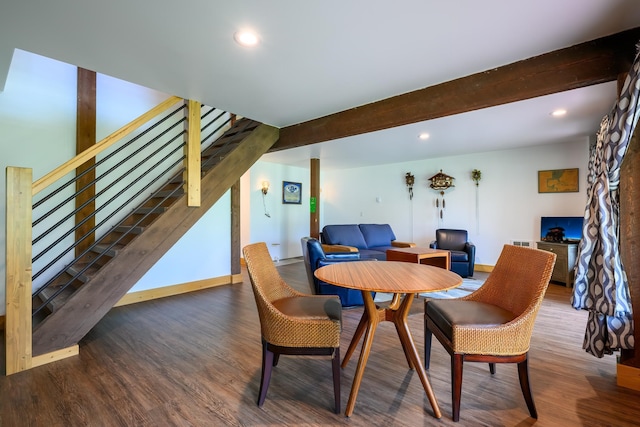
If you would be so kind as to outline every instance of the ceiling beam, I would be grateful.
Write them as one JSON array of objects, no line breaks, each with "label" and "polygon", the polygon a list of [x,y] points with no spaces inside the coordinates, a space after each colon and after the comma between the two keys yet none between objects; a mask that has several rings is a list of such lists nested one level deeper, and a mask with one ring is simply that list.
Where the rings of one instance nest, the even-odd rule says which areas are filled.
[{"label": "ceiling beam", "polygon": [[495,106],[616,80],[620,74],[628,71],[635,53],[635,46],[640,38],[640,27],[541,55],[507,65],[351,109],[280,129],[280,139],[269,151],[277,151],[385,129]]}]

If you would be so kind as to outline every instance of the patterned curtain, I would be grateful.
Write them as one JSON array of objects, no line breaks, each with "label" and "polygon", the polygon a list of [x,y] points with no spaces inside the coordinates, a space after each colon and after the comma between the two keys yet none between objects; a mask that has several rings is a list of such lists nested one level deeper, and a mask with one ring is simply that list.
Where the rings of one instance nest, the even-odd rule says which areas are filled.
[{"label": "patterned curtain", "polygon": [[640,94],[640,83],[639,79],[640,61],[637,54],[617,102],[611,112],[602,121],[596,144],[591,150],[589,162],[587,198],[581,239],[578,250],[578,259],[575,271],[575,283],[571,303],[574,308],[589,311],[583,346],[586,351],[597,357],[612,353],[616,349],[634,349],[632,309],[628,283],[619,254],[619,194],[620,168],[640,113],[638,98]]}]

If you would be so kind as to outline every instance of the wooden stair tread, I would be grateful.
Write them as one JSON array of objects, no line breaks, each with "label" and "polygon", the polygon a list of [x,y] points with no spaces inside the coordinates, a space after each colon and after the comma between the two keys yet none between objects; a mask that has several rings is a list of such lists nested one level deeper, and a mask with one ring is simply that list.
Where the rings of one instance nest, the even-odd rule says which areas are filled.
[{"label": "wooden stair tread", "polygon": [[181,197],[184,193],[184,189],[181,187],[176,189],[170,190],[161,190],[153,194],[152,198],[155,198],[176,197],[174,198]]},{"label": "wooden stair tread", "polygon": [[167,209],[166,207],[158,206],[154,207],[140,207],[136,209],[133,213],[136,214],[160,214],[164,213]]},{"label": "wooden stair tread", "polygon": [[136,234],[136,235],[140,234],[144,231],[145,227],[139,226],[128,226],[122,225],[114,228],[113,231],[116,232],[124,234]]},{"label": "wooden stair tread", "polygon": [[66,302],[71,296],[75,290],[75,287],[69,286],[64,289],[50,301],[46,302],[49,298],[53,297],[54,294],[60,290],[61,286],[51,286],[44,289],[38,294],[37,298],[38,302],[34,302],[34,311],[39,305],[46,303],[45,308],[49,313],[53,313],[66,303]]},{"label": "wooden stair tread", "polygon": [[72,277],[74,277],[81,282],[84,283],[88,282],[90,279],[86,272],[80,273],[82,269],[82,267],[70,266],[64,271]]},{"label": "wooden stair tread", "polygon": [[96,244],[96,245],[92,247],[92,252],[108,256],[113,258],[114,257],[118,254],[118,249],[123,245],[114,245],[113,247],[109,248],[110,244]]}]

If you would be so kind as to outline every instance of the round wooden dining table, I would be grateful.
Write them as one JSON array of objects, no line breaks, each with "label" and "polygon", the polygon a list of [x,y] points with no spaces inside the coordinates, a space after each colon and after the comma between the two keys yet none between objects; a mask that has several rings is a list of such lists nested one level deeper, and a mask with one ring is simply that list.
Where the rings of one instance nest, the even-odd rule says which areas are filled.
[{"label": "round wooden dining table", "polygon": [[[414,263],[394,261],[358,261],[332,264],[317,269],[314,274],[319,280],[342,287],[361,290],[364,301],[364,312],[356,331],[342,362],[343,369],[348,362],[363,334],[364,338],[345,414],[348,418],[353,412],[357,396],[371,348],[376,328],[381,321],[390,321],[394,323],[410,369],[415,369],[423,386],[436,418],[441,418],[441,412],[416,348],[407,319],[415,294],[442,291],[454,288],[462,284],[462,278],[458,275],[442,268]],[[375,304],[371,292],[392,293],[394,298],[385,306]]]}]

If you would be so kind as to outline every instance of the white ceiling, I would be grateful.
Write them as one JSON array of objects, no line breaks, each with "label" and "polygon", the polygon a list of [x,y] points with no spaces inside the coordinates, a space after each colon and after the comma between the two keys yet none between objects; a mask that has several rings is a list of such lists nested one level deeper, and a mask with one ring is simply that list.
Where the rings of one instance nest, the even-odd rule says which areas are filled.
[{"label": "white ceiling", "polygon": [[[91,0],[5,0],[0,7],[0,89],[3,84],[14,47],[30,51],[171,94],[194,99],[280,128],[493,68],[640,26],[640,10],[637,0],[544,0],[517,2],[511,0],[459,1],[405,0],[393,2],[378,0],[339,0],[305,1],[289,0],[216,2],[209,0]],[[323,168],[360,166],[571,140],[594,134],[602,116],[612,107],[615,97],[615,82],[450,117],[267,155],[266,159],[307,167],[310,156],[319,157]],[[262,41],[256,48],[242,48],[233,41],[233,33],[246,27],[257,31]],[[552,119],[548,113],[561,106],[569,111],[564,119]],[[426,130],[432,137],[426,142],[418,141],[417,134]]]}]

